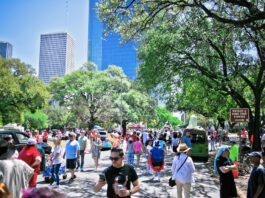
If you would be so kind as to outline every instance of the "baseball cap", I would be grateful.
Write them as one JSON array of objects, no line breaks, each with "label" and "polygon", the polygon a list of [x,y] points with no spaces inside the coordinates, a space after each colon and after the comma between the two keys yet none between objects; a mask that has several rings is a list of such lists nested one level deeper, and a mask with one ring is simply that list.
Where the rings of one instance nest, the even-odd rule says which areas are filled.
[{"label": "baseball cap", "polygon": [[262,156],[260,153],[255,151],[256,152],[253,152],[249,154],[247,154],[251,157],[256,157],[261,158]]},{"label": "baseball cap", "polygon": [[75,135],[75,133],[74,132],[70,132],[68,136],[70,137],[74,137]]},{"label": "baseball cap", "polygon": [[159,141],[155,141],[155,146],[159,146]]}]

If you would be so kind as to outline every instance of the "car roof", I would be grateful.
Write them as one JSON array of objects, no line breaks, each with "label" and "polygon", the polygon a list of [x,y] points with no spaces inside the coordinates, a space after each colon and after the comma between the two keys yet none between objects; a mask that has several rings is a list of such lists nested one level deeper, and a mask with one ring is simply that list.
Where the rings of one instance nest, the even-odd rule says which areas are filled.
[{"label": "car roof", "polygon": [[18,130],[12,130],[4,129],[0,129],[0,133],[8,133],[6,132],[11,133],[25,133]]}]

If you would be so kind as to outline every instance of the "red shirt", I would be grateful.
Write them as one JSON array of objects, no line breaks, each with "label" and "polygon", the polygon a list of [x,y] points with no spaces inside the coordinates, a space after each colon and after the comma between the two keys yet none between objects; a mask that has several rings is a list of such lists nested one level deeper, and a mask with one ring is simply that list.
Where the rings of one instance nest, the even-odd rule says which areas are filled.
[{"label": "red shirt", "polygon": [[[42,156],[41,155],[35,146],[25,146],[19,153],[18,159],[22,160],[28,164],[30,166],[34,163],[37,157],[40,157],[40,160]],[[38,172],[39,168],[40,168],[40,164],[35,167],[34,168],[34,172]]]},{"label": "red shirt", "polygon": [[48,140],[48,132],[45,131],[43,135],[43,140]]},{"label": "red shirt", "polygon": [[133,140],[133,142],[136,142],[136,139],[137,135],[136,134],[132,134],[131,136]]}]

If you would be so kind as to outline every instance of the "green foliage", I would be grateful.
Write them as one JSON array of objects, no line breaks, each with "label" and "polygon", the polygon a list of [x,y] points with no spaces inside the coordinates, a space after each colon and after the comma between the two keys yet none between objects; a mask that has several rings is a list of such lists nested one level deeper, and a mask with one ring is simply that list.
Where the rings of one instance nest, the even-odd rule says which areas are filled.
[{"label": "green foliage", "polygon": [[[265,72],[265,34],[264,30],[265,24],[265,15],[263,1],[181,1],[168,1],[164,0],[152,1],[145,0],[141,1],[100,1],[99,6],[100,17],[110,33],[114,31],[120,33],[126,41],[134,38],[139,47],[139,58],[141,62],[138,74],[142,83],[149,90],[153,90],[164,96],[170,102],[171,108],[174,104],[174,100],[186,102],[185,108],[193,108],[197,111],[207,114],[217,111],[218,117],[227,117],[227,108],[234,107],[249,108],[250,112],[249,128],[254,135],[254,150],[259,150],[260,144],[259,129],[261,125],[261,114],[264,102]],[[207,97],[210,101],[204,105],[199,104],[198,96]],[[218,106],[216,109],[208,109],[206,104]],[[187,82],[198,85],[187,87]],[[189,105],[194,99],[196,104]],[[179,94],[183,88],[185,93]],[[208,100],[203,99],[202,103]],[[184,99],[179,98],[184,95]],[[209,94],[205,91],[209,90]]]},{"label": "green foliage", "polygon": [[31,111],[27,111],[24,115],[24,124],[23,122],[24,127],[34,130],[35,129],[44,129],[48,127],[48,116],[44,113],[41,111],[37,111],[34,113],[29,112]]},{"label": "green foliage", "polygon": [[2,119],[3,125],[10,123],[23,123],[23,112],[29,110],[33,112],[44,107],[47,103],[47,98],[50,96],[44,84],[38,78],[34,76],[34,72],[33,68],[29,65],[22,63],[16,59],[2,59],[0,56],[0,114],[2,115]]},{"label": "green foliage", "polygon": [[178,128],[178,125],[181,125],[182,123],[177,117],[173,117],[170,111],[169,111],[164,107],[159,107],[159,105],[156,109],[158,117],[157,124],[156,122],[156,127],[157,127],[161,124],[159,123],[164,123],[159,127],[163,127],[166,122],[169,121],[173,128]]},{"label": "green foliage", "polygon": [[70,112],[66,109],[68,108],[57,106],[48,106],[48,107],[44,109],[44,111],[48,117],[48,127],[54,129],[61,129],[68,125],[69,124],[72,129],[72,125],[69,123],[72,123]]},{"label": "green foliage", "polygon": [[52,79],[49,85],[49,89],[53,96],[53,100],[61,102],[60,104],[68,108],[71,113],[71,118],[77,120],[77,127],[87,127],[91,129],[96,124],[104,126],[110,126],[114,123],[120,123],[121,87],[121,79],[122,81],[123,102],[122,106],[123,122],[136,122],[145,119],[148,121],[153,113],[153,105],[156,105],[156,100],[146,93],[141,92],[133,88],[133,82],[127,78],[121,68],[113,65],[106,70],[102,71],[92,70],[85,64],[81,69],[70,74],[66,75],[62,78],[56,78]]}]

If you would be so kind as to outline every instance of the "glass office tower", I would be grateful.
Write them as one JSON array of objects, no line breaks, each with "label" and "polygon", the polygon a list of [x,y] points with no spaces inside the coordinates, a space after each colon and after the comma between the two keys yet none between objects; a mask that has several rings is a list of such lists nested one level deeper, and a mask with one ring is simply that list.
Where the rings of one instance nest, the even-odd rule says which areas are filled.
[{"label": "glass office tower", "polygon": [[6,42],[4,42],[0,41],[0,55],[1,57],[6,59],[11,58],[12,58],[12,51],[13,47],[10,43]]},{"label": "glass office tower", "polygon": [[74,52],[75,44],[73,38],[67,33],[54,33],[50,34],[42,34],[41,37],[40,46],[39,69],[39,79],[43,81],[45,84],[49,84],[50,78],[55,77],[62,77],[66,74],[68,74],[74,71]]},{"label": "glass office tower", "polygon": [[96,8],[96,4],[99,0],[89,0],[89,11],[88,15],[89,19],[88,30],[88,60],[95,63],[98,67],[98,70],[102,70],[107,69],[109,65],[114,65],[122,67],[126,75],[130,77],[136,77],[136,69],[138,65],[136,51],[135,46],[131,41],[125,45],[120,45],[119,43],[121,40],[119,36],[115,34],[110,35],[103,39],[103,33],[104,27],[100,21],[97,17]]}]

